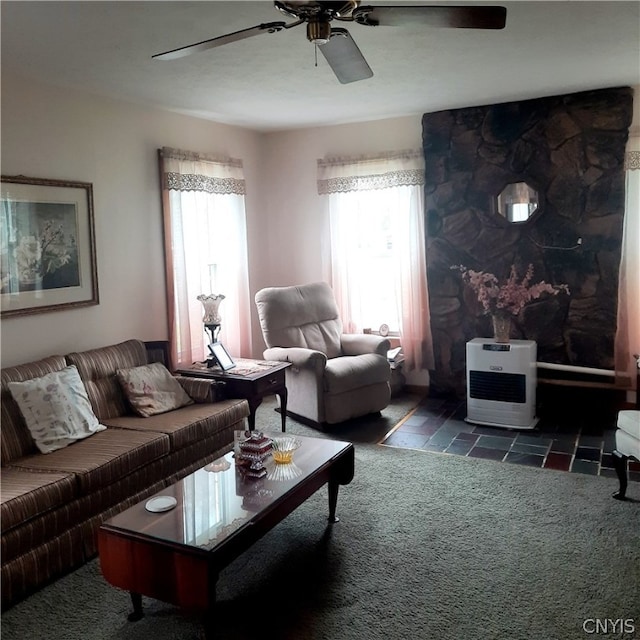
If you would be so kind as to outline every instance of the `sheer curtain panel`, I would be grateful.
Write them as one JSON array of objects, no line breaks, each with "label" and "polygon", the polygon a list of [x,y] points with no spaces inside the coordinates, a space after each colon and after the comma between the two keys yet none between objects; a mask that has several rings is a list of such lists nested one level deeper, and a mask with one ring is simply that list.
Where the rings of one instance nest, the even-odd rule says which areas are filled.
[{"label": "sheer curtain panel", "polygon": [[[636,377],[635,373],[636,361],[633,354],[640,354],[640,135],[629,137],[628,148],[625,159],[626,179],[626,198],[623,233],[623,241],[619,280],[617,326],[615,341],[615,367],[619,381],[626,386],[630,383],[635,388]],[[636,393],[640,392],[637,388]]]},{"label": "sheer curtain panel", "polygon": [[246,220],[244,199],[245,183],[241,160],[166,148],[159,150],[164,225],[168,315],[172,366],[204,360],[207,355],[208,335],[204,332],[202,304],[196,299],[199,294],[222,294],[226,297],[219,308],[222,320],[220,339],[231,353],[238,356],[250,355],[251,347]]},{"label": "sheer curtain panel", "polygon": [[333,158],[318,161],[318,193],[327,197],[331,239],[331,272],[332,284],[346,332],[358,332],[370,325],[382,300],[393,309],[393,313],[408,369],[426,369],[434,367],[427,288],[423,201],[424,167],[423,152],[412,150],[353,158]]}]

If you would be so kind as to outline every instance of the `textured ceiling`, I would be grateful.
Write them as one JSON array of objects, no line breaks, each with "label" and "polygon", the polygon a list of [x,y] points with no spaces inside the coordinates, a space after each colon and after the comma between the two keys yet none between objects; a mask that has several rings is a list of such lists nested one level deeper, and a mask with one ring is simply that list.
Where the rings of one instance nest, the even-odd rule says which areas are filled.
[{"label": "textured ceiling", "polygon": [[[152,60],[154,54],[266,22],[288,20],[268,2],[174,2],[6,2],[1,3],[1,69],[52,84],[265,131],[363,121],[607,87],[640,85],[640,3],[634,0],[621,2],[569,1],[538,2],[446,3],[439,4],[500,4],[507,7],[507,28],[497,31],[409,27],[369,27],[348,23],[334,24],[348,29],[375,73],[373,78],[341,86],[321,54],[315,63],[315,48],[306,39],[304,25],[274,34],[261,35],[173,61]],[[378,1],[370,4],[426,4],[404,1],[399,3]]]}]

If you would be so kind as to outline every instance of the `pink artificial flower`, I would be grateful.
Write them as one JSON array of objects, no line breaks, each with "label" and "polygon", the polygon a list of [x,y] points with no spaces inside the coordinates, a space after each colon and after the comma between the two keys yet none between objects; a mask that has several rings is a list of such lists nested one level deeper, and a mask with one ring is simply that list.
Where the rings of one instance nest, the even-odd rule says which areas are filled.
[{"label": "pink artificial flower", "polygon": [[540,297],[544,293],[555,295],[563,291],[569,295],[569,289],[566,284],[558,285],[552,285],[543,281],[535,284],[530,284],[533,277],[533,265],[529,264],[525,275],[519,283],[518,281],[516,269],[512,264],[510,274],[505,283],[501,285],[498,279],[494,274],[486,272],[479,272],[468,269],[463,265],[454,266],[450,268],[460,270],[463,281],[473,289],[477,296],[478,301],[482,304],[485,313],[518,315],[529,302]]}]

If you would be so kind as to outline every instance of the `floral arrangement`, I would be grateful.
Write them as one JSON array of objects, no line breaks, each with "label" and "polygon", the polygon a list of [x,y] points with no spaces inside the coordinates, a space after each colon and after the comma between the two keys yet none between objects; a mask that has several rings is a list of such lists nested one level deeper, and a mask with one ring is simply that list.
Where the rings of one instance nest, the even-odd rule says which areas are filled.
[{"label": "floral arrangement", "polygon": [[450,268],[460,270],[464,282],[473,289],[485,312],[495,315],[508,315],[517,316],[530,301],[537,299],[544,293],[555,295],[561,292],[570,293],[567,284],[554,285],[541,281],[535,284],[530,284],[533,277],[533,265],[529,264],[525,276],[518,282],[516,267],[512,265],[508,279],[502,284],[493,273],[473,271],[460,264]]}]

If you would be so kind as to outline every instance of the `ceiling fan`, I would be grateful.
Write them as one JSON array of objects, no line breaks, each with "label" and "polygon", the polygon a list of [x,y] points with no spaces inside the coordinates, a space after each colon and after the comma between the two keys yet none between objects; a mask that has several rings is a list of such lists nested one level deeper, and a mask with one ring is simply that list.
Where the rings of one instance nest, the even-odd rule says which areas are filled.
[{"label": "ceiling fan", "polygon": [[154,55],[154,59],[169,60],[182,57],[264,33],[275,33],[306,23],[308,40],[319,48],[340,82],[344,84],[369,78],[374,74],[347,29],[331,26],[332,21],[351,22],[370,27],[385,26],[401,26],[416,24],[431,27],[486,29],[503,29],[506,21],[506,8],[499,6],[436,6],[432,5],[394,6],[360,6],[360,0],[315,1],[289,0],[274,2],[275,8],[294,21],[289,23],[281,22],[265,23],[217,37]]}]

